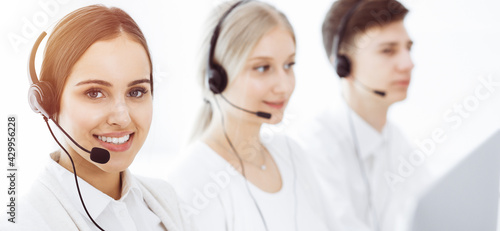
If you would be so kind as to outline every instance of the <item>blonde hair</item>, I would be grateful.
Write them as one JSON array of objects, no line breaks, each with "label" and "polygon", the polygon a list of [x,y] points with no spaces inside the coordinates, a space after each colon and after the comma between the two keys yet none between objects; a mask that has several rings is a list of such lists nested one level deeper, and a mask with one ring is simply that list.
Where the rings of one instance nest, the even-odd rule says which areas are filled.
[{"label": "blonde hair", "polygon": [[[222,23],[220,32],[216,45],[215,43],[214,62],[223,66],[227,73],[228,77],[228,85],[240,72],[244,66],[247,59],[254,47],[265,34],[275,28],[281,26],[289,31],[295,43],[295,35],[292,27],[286,16],[274,7],[266,3],[258,1],[250,1],[241,4],[232,10],[227,16]],[[213,94],[206,85],[205,78],[207,67],[210,45],[210,41],[213,35],[213,31],[222,16],[233,5],[238,1],[229,1],[221,4],[212,11],[208,21],[207,29],[202,46],[202,50],[197,77],[202,88],[203,96],[207,100],[212,98]],[[191,139],[194,140],[200,136],[206,129],[209,125],[213,115],[213,109],[211,103],[205,103],[200,110]]]}]

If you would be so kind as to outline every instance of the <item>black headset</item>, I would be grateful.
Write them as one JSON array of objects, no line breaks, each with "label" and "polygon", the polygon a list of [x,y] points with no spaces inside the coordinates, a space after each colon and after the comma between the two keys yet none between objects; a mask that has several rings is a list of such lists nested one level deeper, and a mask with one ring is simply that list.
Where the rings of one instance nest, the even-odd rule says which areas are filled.
[{"label": "black headset", "polygon": [[37,113],[41,113],[44,117],[51,120],[55,112],[55,93],[52,86],[49,82],[43,81],[39,81],[36,73],[35,66],[35,59],[36,53],[40,44],[43,39],[47,34],[44,30],[37,39],[31,51],[30,57],[28,65],[28,71],[30,86],[28,93],[29,104],[32,110]]},{"label": "black headset", "polygon": [[222,93],[227,86],[228,82],[228,78],[227,73],[223,66],[219,64],[214,61],[214,56],[216,44],[219,36],[222,24],[227,16],[237,7],[253,0],[241,0],[230,7],[223,15],[219,20],[213,32],[212,36],[210,40],[210,45],[205,76],[205,80],[206,86],[210,89],[213,94],[218,94],[229,104],[234,107],[238,109],[257,116],[262,118],[269,119],[273,116],[271,113],[256,111],[249,110],[238,106],[226,99]]},{"label": "black headset", "polygon": [[220,19],[213,32],[210,42],[208,61],[206,72],[206,81],[209,88],[214,94],[219,94],[223,92],[227,86],[228,82],[228,78],[226,70],[219,64],[214,61],[214,56],[216,44],[221,30],[222,24],[227,16],[237,7],[245,3],[249,2],[249,0],[243,0],[236,3],[228,9]]},{"label": "black headset", "polygon": [[349,58],[345,55],[338,54],[341,46],[346,32],[346,28],[349,21],[352,16],[356,10],[361,4],[364,0],[359,0],[346,14],[340,21],[339,30],[338,28],[339,33],[335,37],[333,42],[334,53],[336,57],[334,66],[337,73],[339,77],[343,78],[349,76],[351,69],[351,62]]}]

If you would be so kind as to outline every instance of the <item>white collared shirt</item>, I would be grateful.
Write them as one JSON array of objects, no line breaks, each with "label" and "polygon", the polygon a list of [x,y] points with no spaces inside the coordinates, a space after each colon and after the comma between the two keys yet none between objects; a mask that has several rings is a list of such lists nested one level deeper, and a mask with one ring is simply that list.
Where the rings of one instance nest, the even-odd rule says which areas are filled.
[{"label": "white collared shirt", "polygon": [[[292,135],[311,158],[319,180],[323,202],[322,209],[331,230],[373,230],[373,212],[375,215],[381,231],[402,230],[406,228],[414,201],[407,199],[412,188],[409,184],[388,180],[388,175],[397,174],[401,165],[401,158],[405,158],[412,152],[412,147],[398,128],[389,122],[384,127],[381,133],[376,130],[348,107],[343,99],[334,107],[330,107],[313,121],[301,127]],[[373,211],[369,205],[369,193],[361,168],[366,171],[371,193],[371,200],[373,204]],[[356,148],[349,115],[358,141],[359,159],[356,152]]]},{"label": "white collared shirt", "polygon": [[[110,231],[135,231],[139,230],[144,231],[164,231],[166,230],[158,216],[152,212],[144,200],[142,193],[136,180],[127,169],[122,174],[122,195],[119,200],[115,200],[92,186],[82,179],[78,177],[78,181],[82,196],[88,211],[99,226],[105,230]],[[81,203],[76,187],[73,173],[58,164],[56,161],[50,161],[48,169],[57,179],[63,185],[68,185],[63,189],[66,195],[74,206],[82,215],[93,230],[99,230],[88,217]]]}]

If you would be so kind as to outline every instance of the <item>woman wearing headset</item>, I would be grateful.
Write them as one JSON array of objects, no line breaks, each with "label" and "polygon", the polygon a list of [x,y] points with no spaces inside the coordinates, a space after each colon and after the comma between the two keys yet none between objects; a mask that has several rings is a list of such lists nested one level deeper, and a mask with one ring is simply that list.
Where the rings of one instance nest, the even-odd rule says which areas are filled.
[{"label": "woman wearing headset", "polygon": [[257,1],[240,1],[232,4],[223,3],[212,13],[210,31],[205,40],[203,49],[205,54],[201,62],[201,71],[198,78],[203,81],[206,104],[199,119],[200,124],[195,134],[197,139],[183,156],[168,177],[183,201],[182,206],[186,216],[196,224],[199,230],[324,230],[322,221],[317,218],[310,204],[307,192],[308,186],[302,182],[305,164],[294,144],[281,136],[274,135],[265,140],[258,136],[264,123],[275,124],[280,122],[295,85],[293,66],[295,61],[295,35],[289,22],[283,14],[268,4]]},{"label": "woman wearing headset", "polygon": [[[30,104],[35,111],[43,114],[45,120],[50,119],[68,134],[59,140],[62,149],[50,154],[51,160],[34,184],[32,189],[22,200],[27,206],[20,209],[20,224],[14,224],[14,228],[22,228],[35,230],[185,230],[175,193],[166,182],[151,179],[135,177],[127,170],[142,146],[148,134],[152,118],[152,95],[153,91],[152,64],[145,37],[133,19],[121,9],[94,5],[78,9],[67,15],[56,25],[47,42],[39,82],[35,71],[31,68]],[[98,150],[90,155],[82,149],[91,150],[94,146]],[[33,49],[36,53],[39,40]],[[75,187],[76,174],[79,178]],[[33,63],[35,53],[31,53]]]}]

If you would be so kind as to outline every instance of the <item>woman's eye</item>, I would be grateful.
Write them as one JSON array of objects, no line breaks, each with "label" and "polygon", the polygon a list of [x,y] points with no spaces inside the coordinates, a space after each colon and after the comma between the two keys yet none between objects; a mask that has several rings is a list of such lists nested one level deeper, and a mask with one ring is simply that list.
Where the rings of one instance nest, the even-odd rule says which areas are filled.
[{"label": "woman's eye", "polygon": [[389,55],[394,54],[395,50],[394,52],[394,49],[386,49],[382,50],[382,53]]},{"label": "woman's eye", "polygon": [[86,94],[87,96],[93,99],[103,98],[102,97],[104,96],[102,92],[98,89],[91,89],[86,92]]},{"label": "woman's eye", "polygon": [[291,62],[285,65],[285,69],[289,69],[293,68],[293,67],[295,64],[295,62]]},{"label": "woman's eye", "polygon": [[264,66],[259,66],[254,68],[255,70],[262,73],[268,71],[270,67],[269,65],[262,65]]},{"label": "woman's eye", "polygon": [[143,95],[147,93],[147,90],[143,88],[135,88],[137,89],[132,89],[128,94],[129,98],[130,97],[140,98],[144,96]]}]

